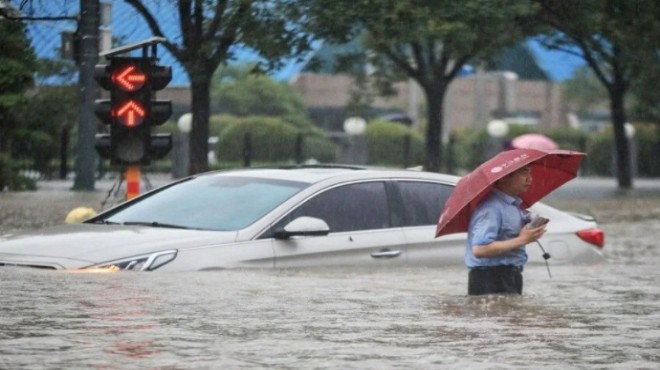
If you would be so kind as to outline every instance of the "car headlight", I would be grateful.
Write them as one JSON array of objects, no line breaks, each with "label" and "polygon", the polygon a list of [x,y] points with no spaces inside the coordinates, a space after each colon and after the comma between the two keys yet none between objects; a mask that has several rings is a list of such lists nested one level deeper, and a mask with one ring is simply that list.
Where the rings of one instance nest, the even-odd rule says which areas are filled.
[{"label": "car headlight", "polygon": [[103,263],[87,267],[83,269],[86,272],[108,272],[131,271],[152,271],[159,268],[175,259],[177,254],[177,250],[170,250],[126,258]]}]

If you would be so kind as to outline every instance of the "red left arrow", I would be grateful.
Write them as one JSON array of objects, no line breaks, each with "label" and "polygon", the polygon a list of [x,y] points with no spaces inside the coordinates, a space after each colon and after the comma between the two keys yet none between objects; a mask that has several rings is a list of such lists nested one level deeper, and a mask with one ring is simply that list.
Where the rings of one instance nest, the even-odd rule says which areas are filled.
[{"label": "red left arrow", "polygon": [[138,68],[134,65],[129,65],[123,69],[113,74],[112,79],[114,83],[124,90],[129,92],[134,91],[142,87],[146,82],[146,75]]},{"label": "red left arrow", "polygon": [[128,127],[132,127],[142,123],[143,120],[146,113],[143,107],[138,103],[132,100],[129,100],[114,111],[114,115],[119,118],[124,125]]}]

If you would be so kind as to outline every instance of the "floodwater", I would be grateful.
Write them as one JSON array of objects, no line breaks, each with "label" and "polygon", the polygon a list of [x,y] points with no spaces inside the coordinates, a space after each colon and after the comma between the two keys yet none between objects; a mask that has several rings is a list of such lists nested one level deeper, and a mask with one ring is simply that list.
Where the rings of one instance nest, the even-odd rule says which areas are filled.
[{"label": "floodwater", "polygon": [[[370,369],[566,369],[660,369],[660,270],[660,197],[640,199],[568,200],[554,202],[562,208],[596,215],[605,229],[607,264],[551,267],[551,278],[543,265],[526,267],[524,296],[466,297],[467,272],[464,267],[386,270],[247,270],[168,274],[146,273],[104,274],[81,274],[0,268],[0,369]],[[19,195],[10,197],[24,207],[19,214],[29,208]],[[0,196],[4,209],[11,198]]]}]

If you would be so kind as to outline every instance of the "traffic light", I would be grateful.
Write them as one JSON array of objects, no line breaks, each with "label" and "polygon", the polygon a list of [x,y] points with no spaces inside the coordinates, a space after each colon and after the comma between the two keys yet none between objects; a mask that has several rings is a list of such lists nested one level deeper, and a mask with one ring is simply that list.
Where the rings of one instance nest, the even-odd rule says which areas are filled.
[{"label": "traffic light", "polygon": [[97,134],[95,146],[101,156],[111,160],[112,165],[148,165],[151,160],[159,159],[166,155],[171,148],[171,135],[165,134],[151,135],[151,127],[165,122],[171,116],[171,101],[153,100],[153,93],[166,87],[171,79],[171,67],[155,65],[155,58],[113,57],[108,65],[96,65],[95,78],[101,87],[110,91],[110,99],[96,100],[95,105],[95,112],[102,122],[110,126],[110,134]]}]

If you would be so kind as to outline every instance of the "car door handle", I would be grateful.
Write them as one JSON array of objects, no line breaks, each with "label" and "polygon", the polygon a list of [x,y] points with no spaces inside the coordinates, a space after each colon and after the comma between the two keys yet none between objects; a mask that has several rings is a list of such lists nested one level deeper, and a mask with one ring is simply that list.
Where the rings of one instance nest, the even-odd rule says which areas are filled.
[{"label": "car door handle", "polygon": [[371,257],[376,258],[392,258],[397,257],[401,254],[401,250],[392,250],[385,248],[387,249],[382,249],[378,251],[371,253]]}]

